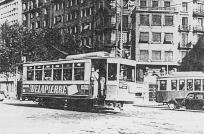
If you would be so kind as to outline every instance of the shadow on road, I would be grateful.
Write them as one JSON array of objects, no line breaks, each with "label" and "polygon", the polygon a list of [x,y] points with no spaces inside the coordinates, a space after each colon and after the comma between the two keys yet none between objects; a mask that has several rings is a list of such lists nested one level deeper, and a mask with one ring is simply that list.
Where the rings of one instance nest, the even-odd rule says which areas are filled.
[{"label": "shadow on road", "polygon": [[46,108],[50,109],[65,110],[71,111],[82,112],[96,113],[109,114],[116,114],[121,112],[119,110],[119,112],[112,109],[107,108],[99,109],[91,109],[89,110],[81,108],[71,109],[73,108],[58,107],[44,107],[37,105],[39,104],[36,104],[32,103],[34,104],[29,103],[17,102],[6,102],[2,103],[2,104],[21,107],[25,107],[40,108]]}]

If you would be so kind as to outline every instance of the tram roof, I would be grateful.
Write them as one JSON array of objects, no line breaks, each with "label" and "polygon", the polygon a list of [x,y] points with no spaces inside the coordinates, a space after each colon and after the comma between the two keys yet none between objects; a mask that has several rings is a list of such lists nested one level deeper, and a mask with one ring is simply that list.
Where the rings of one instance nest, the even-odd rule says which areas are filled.
[{"label": "tram roof", "polygon": [[185,72],[175,72],[171,74],[163,76],[160,76],[160,78],[168,78],[183,77],[204,77],[204,72],[196,71],[187,71]]},{"label": "tram roof", "polygon": [[112,54],[111,54],[107,52],[101,51],[99,52],[94,52],[81,54],[71,55],[68,56],[64,59],[54,60],[42,61],[26,62],[22,64],[26,64],[39,63],[54,62],[63,61],[78,60],[94,59],[112,59],[116,60],[117,58],[117,60],[128,61],[128,60],[132,62],[133,61],[135,60],[123,59],[125,58],[116,57]]}]

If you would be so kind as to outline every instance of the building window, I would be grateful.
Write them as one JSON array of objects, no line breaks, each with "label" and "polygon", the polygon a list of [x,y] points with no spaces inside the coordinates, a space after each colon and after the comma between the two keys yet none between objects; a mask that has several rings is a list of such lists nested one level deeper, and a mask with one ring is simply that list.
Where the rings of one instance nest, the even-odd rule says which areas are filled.
[{"label": "building window", "polygon": [[152,42],[155,43],[160,43],[161,41],[161,33],[152,33]]},{"label": "building window", "polygon": [[148,43],[149,41],[149,32],[140,32],[139,44],[140,43]]},{"label": "building window", "polygon": [[152,15],[152,25],[157,26],[161,26],[161,15]]},{"label": "building window", "polygon": [[182,25],[184,26],[188,26],[188,17],[182,17]]},{"label": "building window", "polygon": [[148,61],[149,59],[149,54],[148,50],[140,50],[140,60],[143,61]]},{"label": "building window", "polygon": [[165,61],[171,62],[172,60],[173,62],[173,51],[165,51]]},{"label": "building window", "polygon": [[140,0],[140,7],[143,8],[147,7],[147,1],[145,0]]},{"label": "building window", "polygon": [[27,8],[27,6],[24,2],[23,6],[23,10],[26,10]]},{"label": "building window", "polygon": [[36,24],[36,28],[40,28],[40,21],[37,21]]},{"label": "building window", "polygon": [[27,15],[23,14],[23,21],[26,21],[26,16]]},{"label": "building window", "polygon": [[140,18],[140,25],[147,26],[149,26],[149,15],[142,15],[141,13]]},{"label": "building window", "polygon": [[44,0],[44,3],[46,3],[50,0]]},{"label": "building window", "polygon": [[31,29],[34,29],[35,27],[35,23],[33,21],[31,24]]},{"label": "building window", "polygon": [[158,9],[158,1],[152,1],[152,5],[153,9]]},{"label": "building window", "polygon": [[172,44],[173,42],[173,33],[165,33],[164,42],[164,44]]},{"label": "building window", "polygon": [[187,12],[188,10],[188,3],[186,2],[182,2],[182,10],[183,12]]},{"label": "building window", "polygon": [[155,61],[160,61],[161,59],[161,51],[152,51],[152,60]]},{"label": "building window", "polygon": [[36,11],[36,17],[40,16],[39,15],[38,11],[37,13]]},{"label": "building window", "polygon": [[46,20],[43,21],[43,25],[44,27],[48,26],[48,21]]},{"label": "building window", "polygon": [[164,7],[170,7],[170,1],[164,1]]},{"label": "building window", "polygon": [[165,16],[165,26],[173,26],[173,16]]},{"label": "building window", "polygon": [[182,41],[181,45],[184,47],[187,45],[188,41],[188,34],[186,33],[182,33]]},{"label": "building window", "polygon": [[46,8],[45,7],[44,12],[45,15],[48,14],[48,9]]},{"label": "building window", "polygon": [[30,1],[30,9],[33,9],[33,1]]},{"label": "building window", "polygon": [[30,18],[32,19],[34,17],[34,13],[30,13]]}]

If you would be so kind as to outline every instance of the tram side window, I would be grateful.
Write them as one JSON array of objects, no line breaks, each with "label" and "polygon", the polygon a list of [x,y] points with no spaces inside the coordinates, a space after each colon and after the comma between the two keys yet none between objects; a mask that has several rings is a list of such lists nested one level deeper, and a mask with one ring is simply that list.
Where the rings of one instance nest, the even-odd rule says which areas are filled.
[{"label": "tram side window", "polygon": [[108,66],[108,80],[117,80],[117,64],[115,63],[109,63]]},{"label": "tram side window", "polygon": [[44,65],[44,80],[48,81],[52,79],[52,65]]},{"label": "tram side window", "polygon": [[171,80],[171,90],[176,91],[177,89],[177,80]]},{"label": "tram side window", "polygon": [[185,80],[179,80],[179,90],[185,90]]},{"label": "tram side window", "polygon": [[35,69],[35,79],[38,80],[42,80],[42,72],[43,66],[36,66]]},{"label": "tram side window", "polygon": [[166,90],[168,88],[166,87],[167,85],[166,86],[167,81],[165,80],[161,80],[160,83],[160,90]]},{"label": "tram side window", "polygon": [[192,91],[193,89],[193,80],[192,79],[188,79],[187,82],[187,91]]},{"label": "tram side window", "polygon": [[56,64],[58,65],[54,65],[53,74],[53,80],[61,80],[62,74],[62,65]]},{"label": "tram side window", "polygon": [[75,63],[74,66],[74,80],[84,80],[84,75],[85,67],[84,63]]},{"label": "tram side window", "polygon": [[195,91],[201,91],[201,80],[199,79],[195,79],[194,82],[194,87]]},{"label": "tram side window", "polygon": [[65,63],[67,64],[63,64],[63,80],[72,80],[72,63]]},{"label": "tram side window", "polygon": [[134,66],[132,66],[121,64],[120,67],[120,79],[126,81],[134,82],[135,80],[135,70]]},{"label": "tram side window", "polygon": [[34,80],[34,67],[32,66],[28,67],[27,68],[27,80]]}]

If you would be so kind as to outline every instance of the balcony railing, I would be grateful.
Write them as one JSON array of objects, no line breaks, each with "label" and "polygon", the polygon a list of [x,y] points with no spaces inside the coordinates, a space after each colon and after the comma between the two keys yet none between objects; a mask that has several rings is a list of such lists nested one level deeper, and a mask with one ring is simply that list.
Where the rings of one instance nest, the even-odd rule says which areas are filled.
[{"label": "balcony railing", "polygon": [[202,9],[197,9],[193,11],[193,16],[196,17],[204,17],[204,10]]},{"label": "balcony railing", "polygon": [[193,48],[193,44],[191,42],[187,43],[183,43],[179,42],[178,45],[178,49],[181,50],[188,50]]},{"label": "balcony railing", "polygon": [[146,11],[159,12],[176,12],[176,8],[174,7],[136,7],[136,11]]},{"label": "balcony railing", "polygon": [[193,27],[193,32],[196,33],[201,32],[199,33],[204,33],[204,27],[202,26],[195,26],[197,27]]},{"label": "balcony railing", "polygon": [[178,30],[180,32],[189,32],[191,30],[191,26],[189,25],[179,25]]}]

